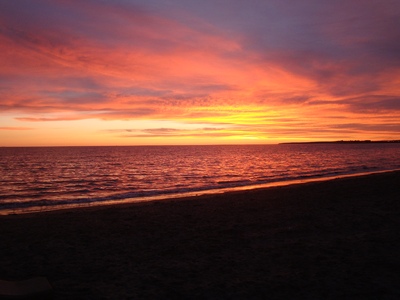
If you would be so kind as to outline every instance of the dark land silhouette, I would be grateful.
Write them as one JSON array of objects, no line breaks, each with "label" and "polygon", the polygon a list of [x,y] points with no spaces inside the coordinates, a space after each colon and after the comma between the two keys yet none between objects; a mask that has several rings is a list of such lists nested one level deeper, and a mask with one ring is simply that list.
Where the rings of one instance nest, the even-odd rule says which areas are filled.
[{"label": "dark land silhouette", "polygon": [[323,141],[303,142],[293,142],[279,143],[282,144],[368,144],[373,143],[371,144],[382,143],[400,143],[400,140],[379,140],[375,141],[371,140],[340,140],[338,141]]}]

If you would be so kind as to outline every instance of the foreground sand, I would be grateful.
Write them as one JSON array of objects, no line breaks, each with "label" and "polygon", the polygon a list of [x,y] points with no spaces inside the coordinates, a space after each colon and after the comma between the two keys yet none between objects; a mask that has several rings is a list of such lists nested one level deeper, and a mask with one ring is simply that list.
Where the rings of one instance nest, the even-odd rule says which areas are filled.
[{"label": "foreground sand", "polygon": [[55,299],[400,299],[400,171],[331,181],[186,199],[121,206],[17,216],[0,217],[0,279],[20,279],[36,275],[46,276],[54,287]]}]

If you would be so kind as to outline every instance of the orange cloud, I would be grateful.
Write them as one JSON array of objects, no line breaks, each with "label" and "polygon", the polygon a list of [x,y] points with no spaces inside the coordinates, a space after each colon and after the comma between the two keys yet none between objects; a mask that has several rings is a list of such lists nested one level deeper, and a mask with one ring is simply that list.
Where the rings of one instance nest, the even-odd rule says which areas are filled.
[{"label": "orange cloud", "polygon": [[[399,98],[400,94],[400,61],[397,54],[399,49],[398,12],[388,9],[390,1],[382,1],[379,6],[346,4],[347,10],[340,10],[340,5],[308,0],[289,9],[285,1],[260,3],[245,6],[234,0],[229,11],[220,9],[220,3],[170,3],[171,7],[160,2],[160,6],[150,7],[146,2],[97,2],[39,1],[34,5],[27,2],[25,7],[12,2],[0,4],[0,114],[13,116],[13,124],[0,124],[5,128],[24,128],[25,122],[50,128],[51,123],[90,121],[166,120],[178,122],[183,126],[194,123],[219,124],[223,128],[212,132],[196,129],[165,132],[143,128],[135,135],[165,137],[180,136],[245,137],[256,136],[261,139],[285,137],[289,139],[347,137],[357,139],[358,135],[399,138],[396,122],[400,116]],[[359,9],[366,18],[355,18]],[[310,14],[310,8],[318,10],[319,14]],[[371,19],[379,21],[370,24]]]},{"label": "orange cloud", "polygon": [[16,130],[16,131],[23,130],[31,130],[34,128],[28,127],[0,127],[0,130],[13,130],[11,131]]}]

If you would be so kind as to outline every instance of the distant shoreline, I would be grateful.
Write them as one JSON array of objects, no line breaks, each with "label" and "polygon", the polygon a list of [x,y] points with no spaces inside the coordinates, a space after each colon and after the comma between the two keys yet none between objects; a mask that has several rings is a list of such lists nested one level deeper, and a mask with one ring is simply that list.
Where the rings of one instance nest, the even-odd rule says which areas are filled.
[{"label": "distant shoreline", "polygon": [[325,141],[305,142],[288,142],[278,143],[281,144],[367,144],[376,143],[400,143],[400,140],[381,140],[377,141],[367,140],[350,140],[348,141],[342,140],[338,141]]},{"label": "distant shoreline", "polygon": [[270,143],[261,143],[239,144],[232,144],[228,143],[224,144],[154,144],[118,145],[27,145],[23,146],[19,145],[9,146],[0,146],[0,149],[15,148],[82,148],[105,147],[186,147],[219,146],[259,146],[272,145],[295,144],[368,144],[375,143],[373,144],[392,143],[400,143],[400,140],[380,140],[376,141],[368,140],[340,140],[338,141],[320,141],[298,142],[292,142]]}]

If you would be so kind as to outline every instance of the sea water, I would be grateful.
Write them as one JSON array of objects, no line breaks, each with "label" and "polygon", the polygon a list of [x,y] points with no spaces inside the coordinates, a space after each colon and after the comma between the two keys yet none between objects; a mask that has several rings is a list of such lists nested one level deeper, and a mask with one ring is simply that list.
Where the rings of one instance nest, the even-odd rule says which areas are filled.
[{"label": "sea water", "polygon": [[19,213],[75,207],[137,201],[144,201],[230,190],[252,188],[267,185],[277,185],[302,180],[302,181],[328,177],[400,169],[400,144],[393,143],[339,144],[326,144],[237,145],[195,146],[148,146],[84,147],[29,147],[25,148],[9,147],[0,148],[0,214]]}]

